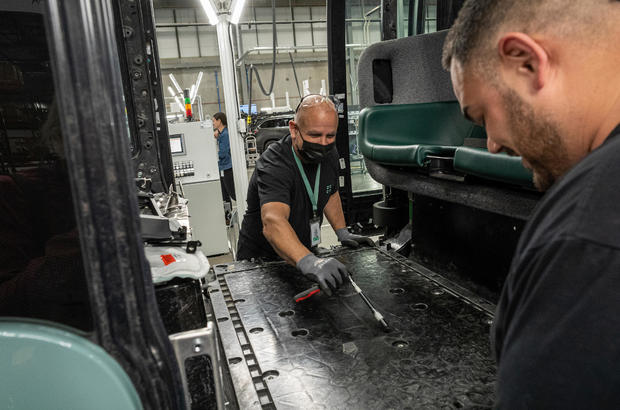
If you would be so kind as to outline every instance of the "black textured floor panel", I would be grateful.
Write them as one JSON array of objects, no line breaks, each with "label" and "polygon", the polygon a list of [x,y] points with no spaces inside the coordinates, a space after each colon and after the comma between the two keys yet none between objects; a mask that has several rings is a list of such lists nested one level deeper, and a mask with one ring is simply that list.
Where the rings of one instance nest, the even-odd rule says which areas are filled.
[{"label": "black textured floor panel", "polygon": [[301,303],[295,303],[293,296],[312,285],[293,268],[283,263],[273,263],[262,265],[224,266],[218,265],[215,269],[217,280],[210,285],[210,294],[234,384],[240,408],[410,409],[427,408],[486,408],[492,406],[495,369],[489,344],[492,305],[440,279],[435,279],[433,273],[397,255],[367,248],[355,251],[336,251],[335,256],[349,268],[358,285],[382,313],[393,330],[386,334],[351,285],[344,286],[333,298],[321,293]]}]

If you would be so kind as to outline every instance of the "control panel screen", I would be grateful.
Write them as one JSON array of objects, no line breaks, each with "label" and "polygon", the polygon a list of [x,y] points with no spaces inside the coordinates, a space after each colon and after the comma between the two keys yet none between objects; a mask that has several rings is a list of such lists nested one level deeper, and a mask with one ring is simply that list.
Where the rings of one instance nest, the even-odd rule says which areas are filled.
[{"label": "control panel screen", "polygon": [[171,154],[175,155],[176,154],[181,154],[185,153],[184,149],[183,136],[182,134],[177,134],[169,136],[170,144]]}]

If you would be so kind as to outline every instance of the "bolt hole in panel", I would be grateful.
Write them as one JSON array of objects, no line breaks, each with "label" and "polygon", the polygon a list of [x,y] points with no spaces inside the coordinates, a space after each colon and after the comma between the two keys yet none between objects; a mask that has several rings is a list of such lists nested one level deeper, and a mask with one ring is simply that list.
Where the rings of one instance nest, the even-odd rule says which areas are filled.
[{"label": "bolt hole in panel", "polygon": [[[262,328],[261,336],[239,343],[241,332],[221,339],[228,360],[237,356],[241,344],[251,349],[255,357],[252,363],[259,369],[268,369],[262,375],[263,382],[269,370],[279,374],[254,393],[262,398],[268,392],[273,401],[265,404],[274,408],[302,407],[307,408],[370,409],[397,408],[454,408],[458,402],[464,408],[488,408],[494,405],[493,391],[496,370],[489,342],[489,314],[468,298],[455,296],[457,290],[435,280],[413,262],[380,250],[366,248],[352,251],[337,250],[332,254],[349,268],[356,282],[385,318],[394,331],[387,336],[359,296],[344,297],[354,292],[350,284],[344,285],[335,296],[328,297],[322,292],[301,303],[295,303],[293,296],[313,285],[285,263],[251,264],[236,262],[234,267],[245,266],[245,270],[220,273],[217,278],[224,281],[233,299],[246,299],[238,313],[245,333],[250,335],[255,328]],[[237,400],[241,408],[253,408],[254,402],[243,398],[244,390],[237,386]],[[214,306],[215,317],[229,316],[224,303]],[[245,361],[233,367],[248,366]],[[389,291],[403,288],[404,293]]]},{"label": "bolt hole in panel", "polygon": [[269,381],[274,379],[278,377],[279,376],[279,372],[275,370],[268,370],[262,374],[262,377],[264,381]]},{"label": "bolt hole in panel", "polygon": [[258,334],[262,332],[263,332],[264,329],[260,327],[255,327],[257,328],[253,328],[248,331],[252,334]]},{"label": "bolt hole in panel", "polygon": [[236,364],[240,363],[242,360],[242,358],[238,357],[234,357],[229,359],[229,364],[233,365]]},{"label": "bolt hole in panel", "polygon": [[400,349],[407,347],[409,344],[408,342],[401,340],[397,340],[392,343],[392,347],[393,346]]},{"label": "bolt hole in panel", "polygon": [[287,311],[282,311],[277,314],[281,317],[287,317],[292,316],[296,313],[294,311],[290,310],[285,310]]},{"label": "bolt hole in panel", "polygon": [[298,329],[291,332],[292,336],[296,337],[300,337],[307,336],[309,333],[310,332],[306,329]]}]

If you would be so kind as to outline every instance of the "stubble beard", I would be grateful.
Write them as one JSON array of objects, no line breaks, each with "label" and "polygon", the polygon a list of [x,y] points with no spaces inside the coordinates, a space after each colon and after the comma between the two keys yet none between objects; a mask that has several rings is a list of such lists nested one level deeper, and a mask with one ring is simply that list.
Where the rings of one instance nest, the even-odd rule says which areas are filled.
[{"label": "stubble beard", "polygon": [[539,190],[543,192],[547,190],[565,173],[569,170],[571,166],[565,146],[558,126],[543,113],[536,113],[532,107],[524,102],[513,90],[503,90],[502,95],[505,107],[508,114],[508,125],[513,136],[516,150],[527,162],[532,169],[534,186]]}]

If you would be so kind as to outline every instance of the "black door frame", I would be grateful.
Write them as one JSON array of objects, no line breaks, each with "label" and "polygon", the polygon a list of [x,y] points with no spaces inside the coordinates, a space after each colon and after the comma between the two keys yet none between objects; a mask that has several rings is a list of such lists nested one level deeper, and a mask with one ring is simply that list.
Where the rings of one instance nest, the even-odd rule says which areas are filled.
[{"label": "black door frame", "polygon": [[119,362],[132,381],[146,409],[185,409],[185,401],[179,369],[167,335],[159,316],[152,280],[140,237],[138,207],[130,157],[129,138],[115,30],[112,0],[49,0],[46,25],[62,129],[65,140],[67,160],[93,316],[94,331],[90,337]]}]

